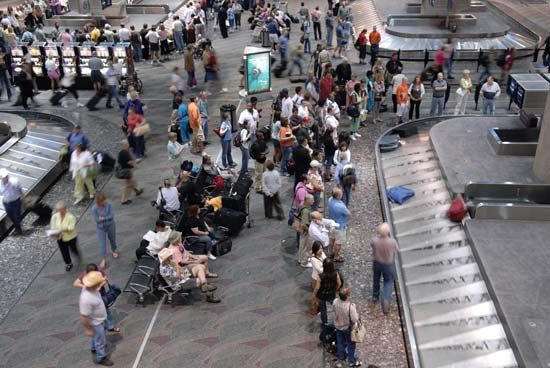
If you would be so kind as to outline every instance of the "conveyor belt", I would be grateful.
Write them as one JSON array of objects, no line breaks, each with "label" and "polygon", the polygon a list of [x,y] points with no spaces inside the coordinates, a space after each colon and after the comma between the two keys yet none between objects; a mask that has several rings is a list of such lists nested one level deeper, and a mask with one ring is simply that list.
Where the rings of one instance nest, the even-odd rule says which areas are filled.
[{"label": "conveyor belt", "polygon": [[406,293],[403,305],[413,331],[413,354],[417,354],[415,362],[418,367],[440,368],[517,367],[517,363],[488,291],[461,224],[450,222],[445,215],[451,199],[425,129],[416,136],[407,139],[404,145],[396,151],[379,154],[380,169],[386,189],[398,185],[403,185],[415,190],[415,196],[403,205],[389,204],[388,207],[396,237],[400,245],[399,270],[401,291]]},{"label": "conveyor belt", "polygon": [[[58,175],[59,171],[59,152],[66,136],[71,131],[71,127],[66,121],[46,120],[40,120],[27,118],[27,133],[23,138],[13,137],[6,143],[9,147],[0,154],[0,168],[4,168],[8,170],[10,177],[17,179],[21,184],[25,192],[33,192],[33,194],[39,194],[36,189],[45,189],[52,183],[42,183],[43,179],[53,172],[53,175]],[[5,211],[0,197],[0,221],[3,221],[5,217]]]}]

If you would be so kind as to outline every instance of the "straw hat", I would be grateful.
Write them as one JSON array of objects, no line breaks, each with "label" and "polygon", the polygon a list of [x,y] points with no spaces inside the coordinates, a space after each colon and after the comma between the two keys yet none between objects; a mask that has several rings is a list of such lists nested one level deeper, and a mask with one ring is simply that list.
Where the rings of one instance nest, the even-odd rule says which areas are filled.
[{"label": "straw hat", "polygon": [[160,263],[163,263],[173,255],[173,252],[171,248],[163,248],[158,254],[158,256]]},{"label": "straw hat", "polygon": [[91,271],[85,275],[82,281],[83,285],[88,288],[94,288],[98,286],[101,286],[106,283],[106,280],[104,276],[98,271]]}]

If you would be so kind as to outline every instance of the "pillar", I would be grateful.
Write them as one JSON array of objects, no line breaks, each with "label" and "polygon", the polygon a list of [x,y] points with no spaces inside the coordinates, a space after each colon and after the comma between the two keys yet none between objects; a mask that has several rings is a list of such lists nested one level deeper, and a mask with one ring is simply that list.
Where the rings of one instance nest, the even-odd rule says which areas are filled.
[{"label": "pillar", "polygon": [[534,162],[534,175],[543,180],[544,184],[550,184],[550,93],[548,93],[544,112],[542,118],[540,133]]}]

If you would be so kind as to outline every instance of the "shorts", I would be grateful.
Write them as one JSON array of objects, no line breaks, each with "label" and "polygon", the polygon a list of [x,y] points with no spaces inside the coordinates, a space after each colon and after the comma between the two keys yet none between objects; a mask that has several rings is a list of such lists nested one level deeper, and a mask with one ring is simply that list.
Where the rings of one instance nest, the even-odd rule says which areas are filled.
[{"label": "shorts", "polygon": [[398,117],[402,117],[405,113],[407,111],[408,105],[409,104],[400,104],[397,106],[397,110],[396,114]]},{"label": "shorts", "polygon": [[270,33],[269,36],[270,41],[273,43],[278,43],[278,37],[277,33]]},{"label": "shorts", "polygon": [[159,45],[155,43],[151,43],[150,46],[150,50],[153,51],[158,51],[159,49]]},{"label": "shorts", "polygon": [[48,77],[52,80],[55,80],[59,78],[59,72],[55,69],[53,70],[49,70],[47,73]]},{"label": "shorts", "polygon": [[91,73],[91,78],[92,82],[101,82],[102,76],[101,71],[97,70],[92,70]]},{"label": "shorts", "polygon": [[341,230],[337,229],[332,230],[329,234],[330,239],[334,239],[336,244],[343,245],[347,242],[347,227]]}]

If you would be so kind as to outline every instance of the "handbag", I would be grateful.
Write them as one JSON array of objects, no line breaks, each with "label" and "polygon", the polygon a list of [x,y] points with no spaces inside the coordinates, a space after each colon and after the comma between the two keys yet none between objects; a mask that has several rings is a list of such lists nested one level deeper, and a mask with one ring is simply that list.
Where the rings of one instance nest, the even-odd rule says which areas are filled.
[{"label": "handbag", "polygon": [[131,177],[131,170],[127,168],[122,168],[121,166],[117,165],[115,171],[115,177],[118,179],[130,179]]},{"label": "handbag", "polygon": [[219,127],[217,127],[213,129],[213,131],[218,137],[223,138],[224,136],[221,132],[221,128]]},{"label": "handbag", "polygon": [[288,217],[288,225],[292,227],[293,227],[296,215],[297,210],[295,207],[291,206],[289,210]]},{"label": "handbag", "polygon": [[317,298],[316,297],[312,297],[311,299],[310,308],[310,313],[312,316],[316,316],[319,310],[319,303]]},{"label": "handbag", "polygon": [[351,315],[351,304],[350,302],[349,313],[349,317],[351,330],[350,333],[351,337],[351,341],[356,342],[363,342],[364,338],[366,334],[366,329],[361,319],[359,318],[357,322],[352,326]]},{"label": "handbag", "polygon": [[149,134],[151,131],[151,129],[149,123],[145,122],[143,122],[134,128],[133,132],[136,137],[144,136]]},{"label": "handbag", "polygon": [[117,285],[108,283],[107,281],[108,290],[107,290],[102,294],[102,298],[104,303],[107,308],[111,307],[115,302],[118,297],[122,292],[120,288]]},{"label": "handbag", "polygon": [[464,92],[460,86],[456,91],[457,95],[462,96],[464,96],[465,93]]},{"label": "handbag", "polygon": [[302,232],[301,213],[302,211],[300,210],[294,214],[294,218],[292,222],[292,228],[298,232]]},{"label": "handbag", "polygon": [[354,104],[350,104],[347,109],[346,111],[347,111],[348,116],[353,117],[351,118],[356,118],[360,116],[360,113],[358,108]]}]

